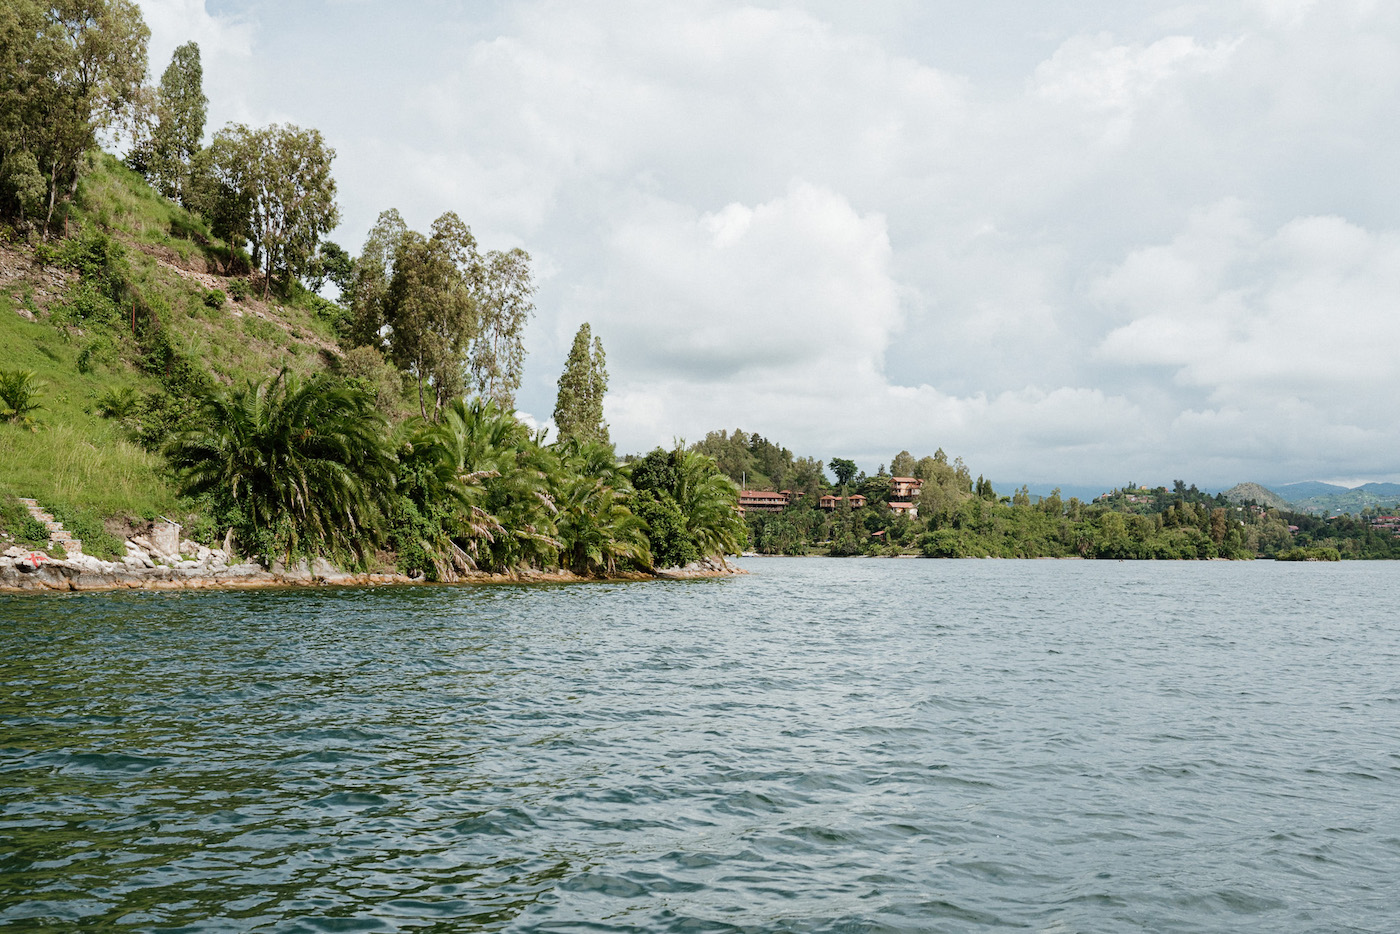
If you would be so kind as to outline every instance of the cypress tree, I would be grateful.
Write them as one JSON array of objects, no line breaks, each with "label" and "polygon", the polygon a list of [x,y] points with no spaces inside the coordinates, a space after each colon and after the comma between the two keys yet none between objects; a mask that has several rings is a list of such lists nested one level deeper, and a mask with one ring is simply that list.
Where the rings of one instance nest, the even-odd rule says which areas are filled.
[{"label": "cypress tree", "polygon": [[576,439],[581,442],[593,442],[610,445],[608,426],[603,420],[603,397],[606,392],[608,377],[605,364],[605,355],[600,339],[592,337],[590,325],[585,321],[580,327],[575,337],[563,371],[558,382],[558,393],[554,416],[559,442]]}]

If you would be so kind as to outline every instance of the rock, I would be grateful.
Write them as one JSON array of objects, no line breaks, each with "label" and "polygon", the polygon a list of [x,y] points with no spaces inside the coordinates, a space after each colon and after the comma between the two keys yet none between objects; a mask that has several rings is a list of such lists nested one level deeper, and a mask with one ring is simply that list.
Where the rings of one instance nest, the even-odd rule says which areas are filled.
[{"label": "rock", "polygon": [[152,546],[148,550],[177,559],[180,553],[180,524],[169,520],[163,520],[155,523],[149,537]]}]

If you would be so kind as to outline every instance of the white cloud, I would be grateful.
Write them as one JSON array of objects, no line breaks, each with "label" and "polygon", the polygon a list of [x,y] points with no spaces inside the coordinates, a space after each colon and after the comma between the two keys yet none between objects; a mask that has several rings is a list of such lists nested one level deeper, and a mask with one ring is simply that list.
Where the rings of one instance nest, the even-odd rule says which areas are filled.
[{"label": "white cloud", "polygon": [[[1173,0],[977,7],[952,21],[898,0],[850,9],[827,2],[548,0],[463,8],[344,3],[329,17],[294,4],[230,2],[221,16],[190,0],[145,0],[157,73],[177,42],[196,37],[204,51],[212,121],[288,119],[322,128],[335,147],[346,223],[336,237],[354,249],[379,211],[395,205],[420,229],[445,209],[459,212],[488,246],[525,245],[543,274],[521,405],[533,413],[552,409],[554,382],[577,323],[589,319],[609,350],[608,418],[623,448],[637,449],[721,427],[755,429],[802,453],[886,460],[898,449],[962,453],[976,473],[1067,482],[1181,477],[1200,483],[1395,472],[1400,440],[1388,416],[1395,344],[1400,190],[1389,182],[1400,154],[1400,6],[1363,1],[1249,0],[1185,7]],[[947,64],[993,61],[983,73]]]}]

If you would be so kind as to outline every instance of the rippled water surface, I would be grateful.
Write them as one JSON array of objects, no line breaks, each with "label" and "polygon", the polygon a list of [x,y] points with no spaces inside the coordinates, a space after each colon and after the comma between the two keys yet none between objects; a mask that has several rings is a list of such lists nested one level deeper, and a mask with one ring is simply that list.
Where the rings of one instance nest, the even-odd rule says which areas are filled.
[{"label": "rippled water surface", "polygon": [[751,559],[747,578],[681,583],[0,598],[0,928],[29,931],[625,931],[705,932],[1048,931],[1397,931],[1400,909],[1400,564],[1323,565]]}]

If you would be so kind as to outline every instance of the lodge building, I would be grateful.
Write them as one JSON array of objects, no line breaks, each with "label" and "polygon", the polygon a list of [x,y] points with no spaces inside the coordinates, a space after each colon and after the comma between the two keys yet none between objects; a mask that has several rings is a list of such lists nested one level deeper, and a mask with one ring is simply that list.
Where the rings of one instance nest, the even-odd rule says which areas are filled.
[{"label": "lodge building", "polygon": [[[803,491],[782,490],[777,492],[756,490],[741,490],[739,496],[740,513],[753,512],[779,512],[791,503],[804,495]],[[893,512],[914,517],[918,515],[917,505],[912,501],[921,488],[923,481],[913,477],[893,477],[889,507]],[[828,493],[820,497],[818,507],[826,511],[833,511],[839,506],[841,498],[835,494]],[[862,494],[857,493],[847,496],[850,507],[856,509],[865,507],[869,501]]]}]

